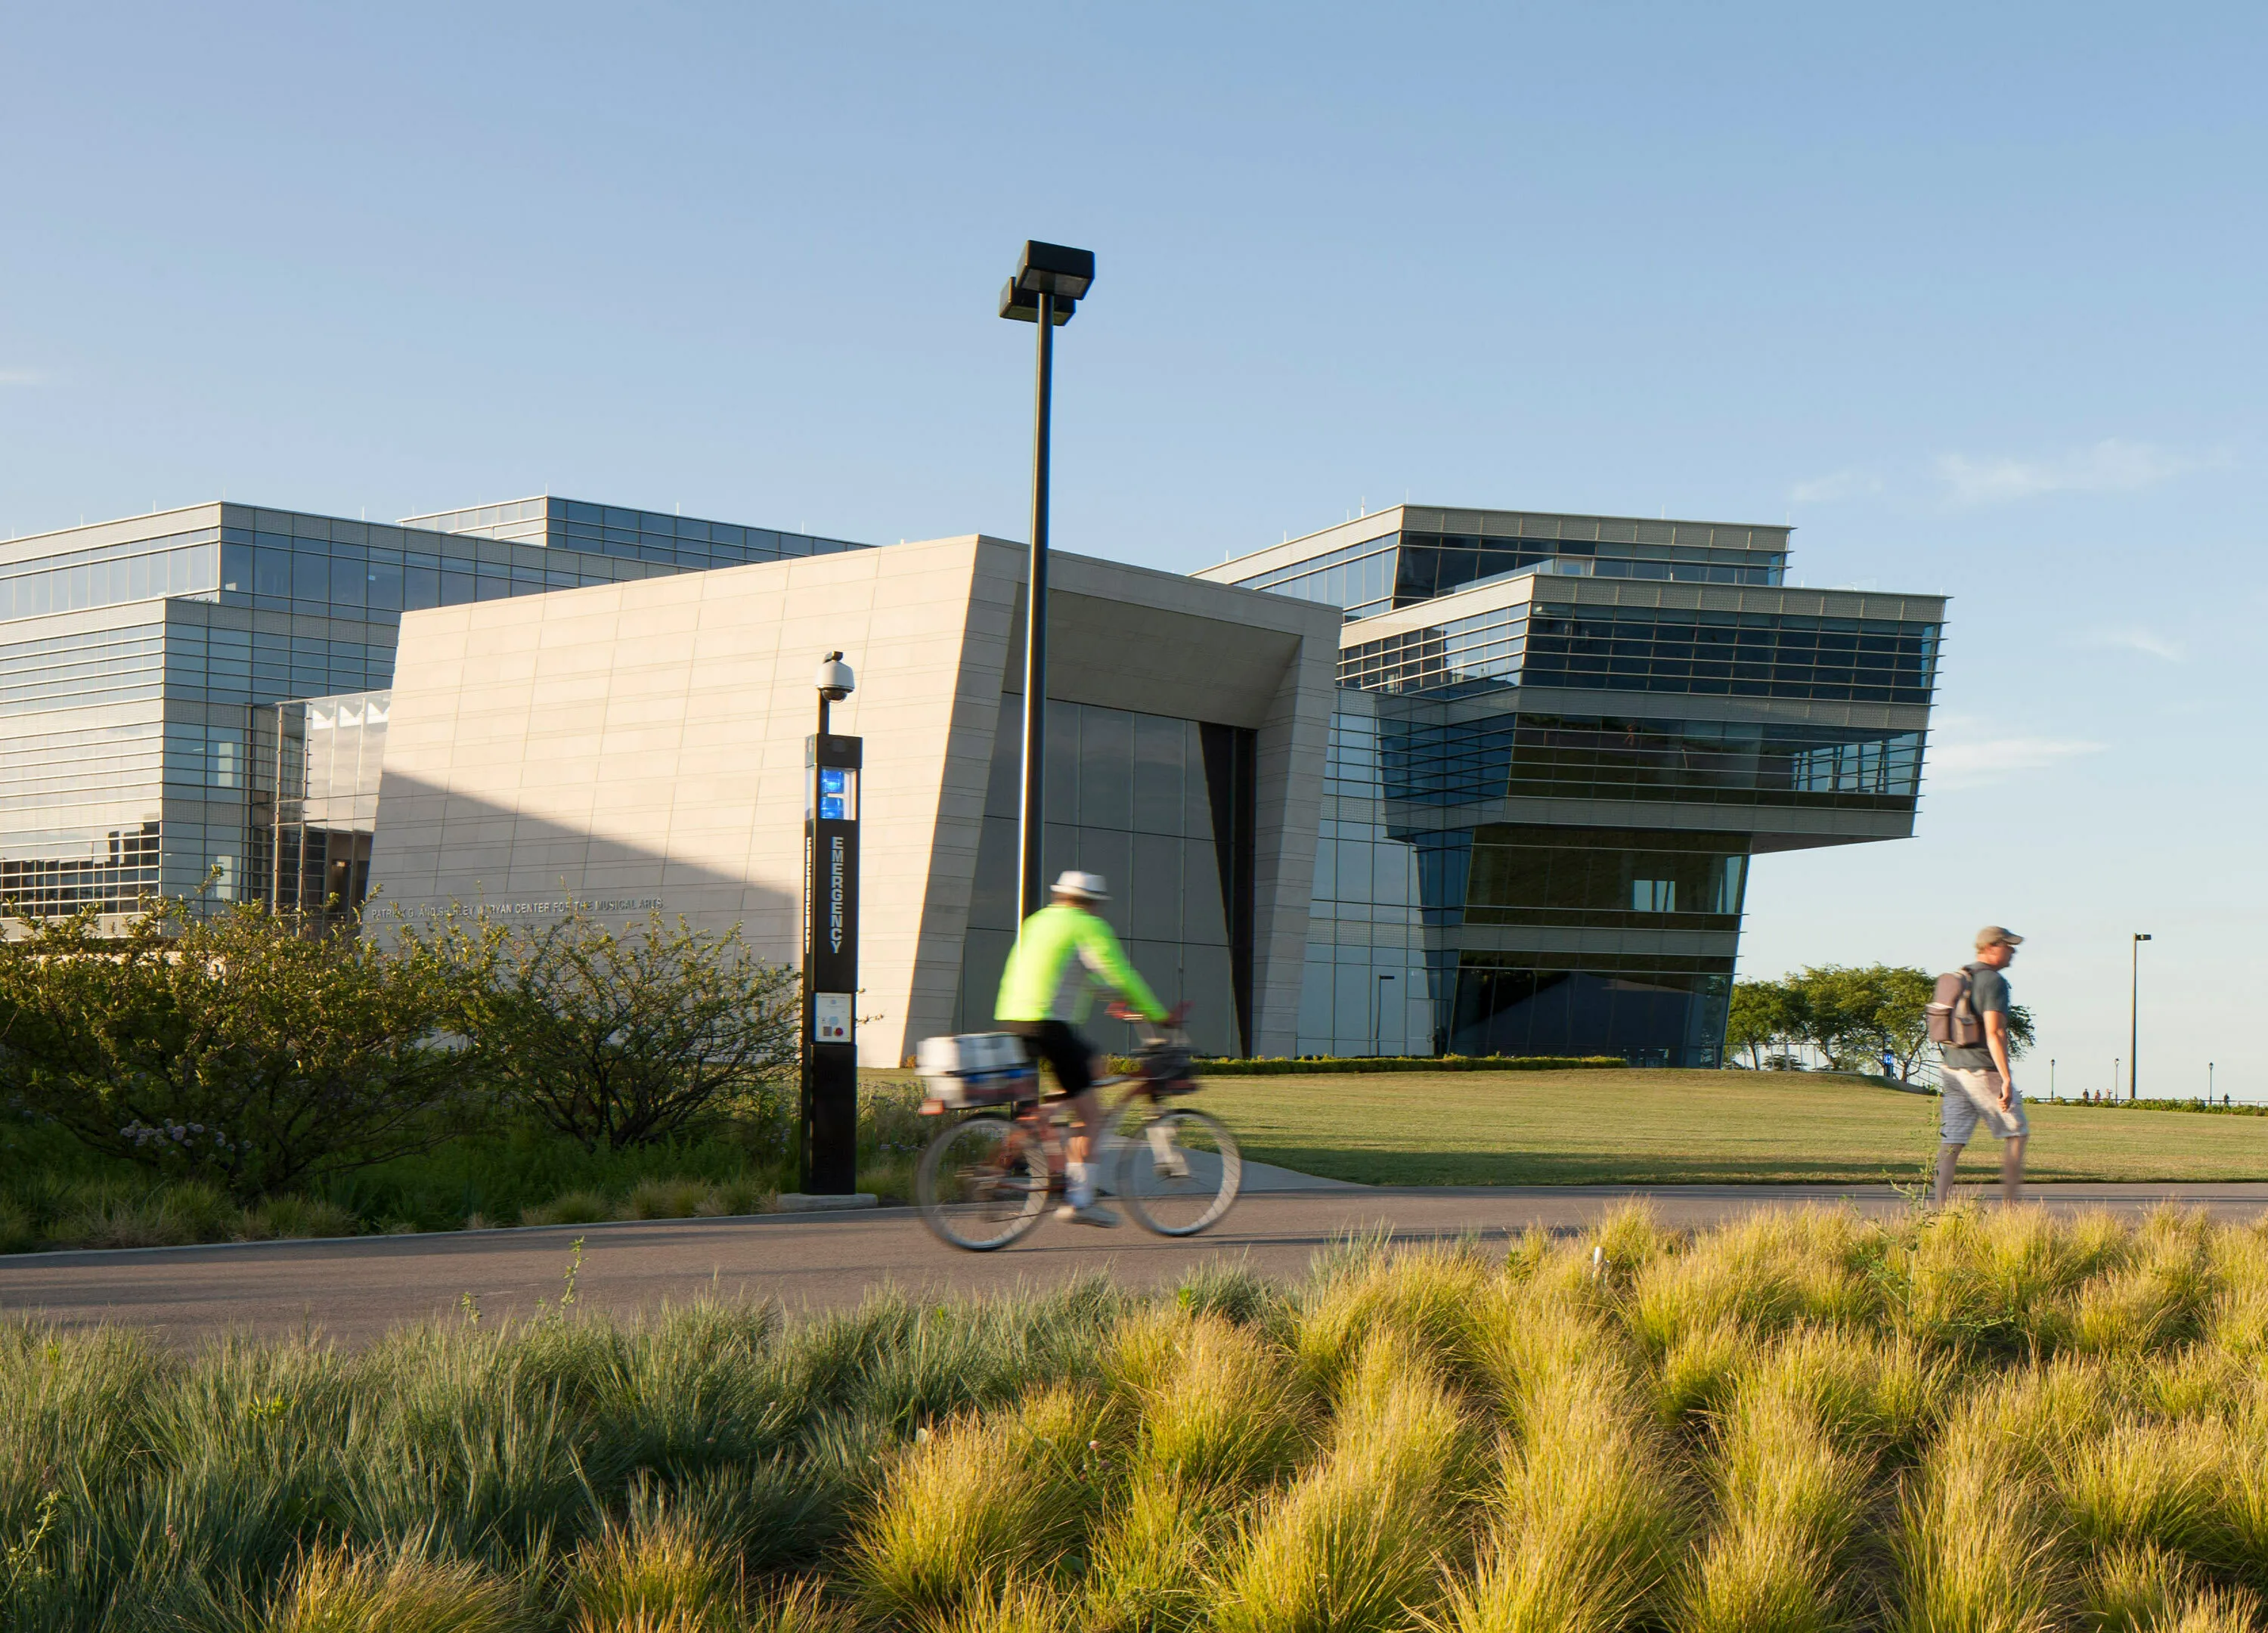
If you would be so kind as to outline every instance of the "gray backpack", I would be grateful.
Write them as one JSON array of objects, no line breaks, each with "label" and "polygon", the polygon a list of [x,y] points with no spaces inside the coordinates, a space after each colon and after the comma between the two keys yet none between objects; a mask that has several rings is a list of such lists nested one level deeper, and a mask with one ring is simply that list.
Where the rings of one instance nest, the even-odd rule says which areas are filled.
[{"label": "gray backpack", "polygon": [[1980,1017],[1974,1007],[1970,971],[1965,968],[1938,976],[1933,999],[1925,1010],[1926,1035],[1932,1041],[1949,1047],[1976,1047],[1983,1042],[1985,1032]]}]

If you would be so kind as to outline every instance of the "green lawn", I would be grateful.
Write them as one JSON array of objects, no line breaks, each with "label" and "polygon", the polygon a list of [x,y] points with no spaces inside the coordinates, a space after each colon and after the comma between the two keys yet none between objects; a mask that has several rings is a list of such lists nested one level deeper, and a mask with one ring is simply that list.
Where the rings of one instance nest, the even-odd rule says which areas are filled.
[{"label": "green lawn", "polygon": [[[1800,1074],[1636,1070],[1535,1073],[1349,1074],[1211,1079],[1199,1102],[1230,1124],[1251,1158],[1318,1175],[1379,1185],[1919,1181],[1938,1144],[1938,1101],[1856,1080]],[[2268,1181],[2268,1118],[2030,1104],[2029,1177],[2042,1181]],[[1970,1144],[1962,1177],[1997,1174],[1999,1144],[1981,1136]]]}]

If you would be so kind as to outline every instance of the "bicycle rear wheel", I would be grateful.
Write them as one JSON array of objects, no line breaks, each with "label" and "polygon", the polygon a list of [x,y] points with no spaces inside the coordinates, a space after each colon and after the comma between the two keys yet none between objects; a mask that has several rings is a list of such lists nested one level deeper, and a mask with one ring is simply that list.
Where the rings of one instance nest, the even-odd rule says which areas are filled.
[{"label": "bicycle rear wheel", "polygon": [[922,1153],[915,1177],[916,1201],[925,1225],[945,1243],[970,1251],[990,1251],[1013,1243],[1039,1222],[1051,1190],[1049,1164],[1039,1140],[1006,1116],[981,1114],[940,1129]]},{"label": "bicycle rear wheel", "polygon": [[1234,1202],[1241,1186],[1241,1158],[1235,1140],[1224,1125],[1206,1113],[1184,1107],[1165,1111],[1149,1120],[1125,1144],[1119,1168],[1117,1193],[1140,1224],[1158,1234],[1178,1237],[1197,1234],[1218,1221]]}]

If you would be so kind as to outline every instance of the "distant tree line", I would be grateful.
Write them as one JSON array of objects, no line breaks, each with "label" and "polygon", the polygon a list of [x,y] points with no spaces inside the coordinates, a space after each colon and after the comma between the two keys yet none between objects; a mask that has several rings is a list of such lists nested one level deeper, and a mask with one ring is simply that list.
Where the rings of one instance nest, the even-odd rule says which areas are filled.
[{"label": "distant tree line", "polygon": [[[1925,1009],[1933,997],[1936,976],[1920,967],[1879,965],[1809,967],[1778,980],[1736,981],[1731,997],[1726,1048],[1752,1068],[1794,1067],[1814,1056],[1836,1070],[1881,1073],[1886,1054],[1891,1059],[1891,1075],[1907,1081],[1934,1047],[1926,1037]],[[2033,1021],[2020,1004],[2010,1009],[2012,1055],[2021,1055],[2033,1041]]]},{"label": "distant tree line", "polygon": [[174,900],[157,902],[122,937],[100,936],[94,913],[34,924],[21,938],[0,944],[0,1101],[11,1114],[59,1125],[89,1147],[168,1178],[201,1180],[247,1201],[335,1173],[429,1150],[449,1138],[523,1118],[544,1124],[593,1150],[671,1139],[728,1112],[778,1114],[797,1056],[801,993],[797,972],[755,957],[735,930],[711,934],[653,914],[643,927],[615,931],[578,908],[552,924],[508,926],[460,910],[365,936],[358,924],[239,904],[209,915]]}]

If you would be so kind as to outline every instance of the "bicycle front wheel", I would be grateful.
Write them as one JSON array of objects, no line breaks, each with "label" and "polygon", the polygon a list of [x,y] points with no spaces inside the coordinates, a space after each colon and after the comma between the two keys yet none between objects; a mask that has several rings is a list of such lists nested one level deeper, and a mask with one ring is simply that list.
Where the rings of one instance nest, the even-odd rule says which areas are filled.
[{"label": "bicycle front wheel", "polygon": [[916,1201],[925,1225],[945,1243],[970,1251],[988,1251],[1008,1246],[1039,1222],[1049,1196],[1049,1167],[1040,1141],[1008,1117],[981,1114],[943,1129],[922,1152],[915,1177]]},{"label": "bicycle front wheel", "polygon": [[1135,1217],[1146,1228],[1163,1236],[1189,1236],[1203,1231],[1220,1219],[1235,1200],[1241,1186],[1241,1158],[1235,1140],[1224,1125],[1208,1114],[1186,1107],[1167,1110],[1149,1120],[1125,1144],[1119,1168],[1119,1195]]}]

